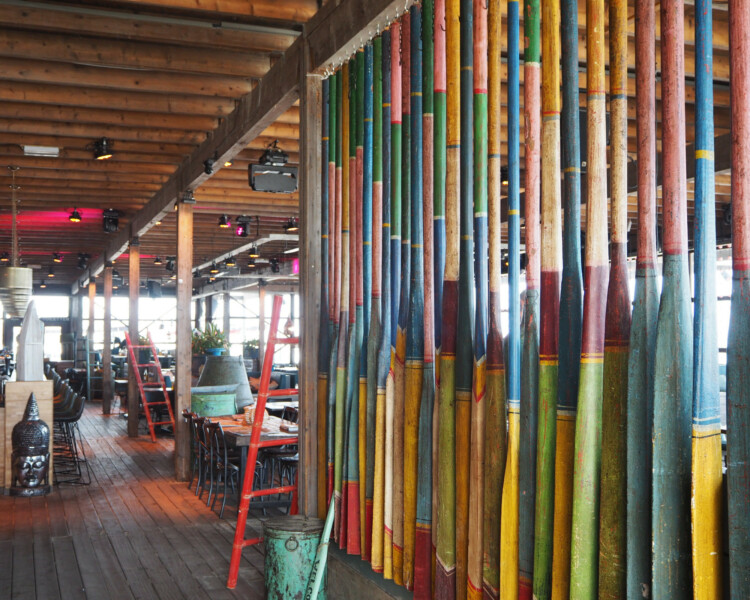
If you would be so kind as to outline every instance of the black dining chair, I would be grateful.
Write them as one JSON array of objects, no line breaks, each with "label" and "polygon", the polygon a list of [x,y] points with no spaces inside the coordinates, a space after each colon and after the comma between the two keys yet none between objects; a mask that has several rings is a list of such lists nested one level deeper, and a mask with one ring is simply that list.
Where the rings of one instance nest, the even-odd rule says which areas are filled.
[{"label": "black dining chair", "polygon": [[[209,499],[212,511],[221,492],[222,498],[221,508],[218,517],[223,518],[227,495],[227,484],[230,485],[232,493],[236,494],[239,488],[240,454],[228,448],[223,428],[220,422],[209,425],[210,439],[210,476]],[[213,501],[210,501],[214,486],[216,482],[216,489],[213,495]]]}]

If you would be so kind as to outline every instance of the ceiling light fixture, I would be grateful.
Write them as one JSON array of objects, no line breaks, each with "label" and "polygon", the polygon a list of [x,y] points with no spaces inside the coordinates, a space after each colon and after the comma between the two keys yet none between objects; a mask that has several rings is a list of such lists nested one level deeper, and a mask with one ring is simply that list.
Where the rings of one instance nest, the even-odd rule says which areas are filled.
[{"label": "ceiling light fixture", "polygon": [[52,266],[50,266],[48,270],[47,278],[54,278],[55,276],[54,270]]},{"label": "ceiling light fixture", "polygon": [[10,262],[10,256],[8,252],[3,252],[0,256],[0,262]]},{"label": "ceiling light fixture", "polygon": [[218,223],[219,228],[227,229],[231,227],[231,224],[229,216],[225,214],[224,214],[220,216]]},{"label": "ceiling light fixture", "polygon": [[295,217],[290,217],[284,226],[285,231],[288,233],[294,233],[299,231],[299,224],[298,219],[294,218]]},{"label": "ceiling light fixture", "polygon": [[160,220],[156,221],[155,224],[156,226],[160,226],[162,223],[162,221]]},{"label": "ceiling light fixture", "polygon": [[211,265],[209,272],[211,275],[219,273],[219,269],[216,263],[214,261]]},{"label": "ceiling light fixture", "polygon": [[254,258],[252,257],[248,260],[247,267],[250,268],[254,268],[256,267],[256,263]]},{"label": "ceiling light fixture", "polygon": [[252,246],[249,253],[249,257],[252,259],[255,259],[260,257],[259,251],[257,246]]},{"label": "ceiling light fixture", "polygon": [[43,280],[40,285],[40,289],[41,288],[43,289],[47,287],[46,283]]},{"label": "ceiling light fixture", "polygon": [[110,159],[113,155],[112,150],[113,146],[112,142],[105,137],[95,140],[93,144],[93,155],[96,160],[106,160]]},{"label": "ceiling light fixture", "polygon": [[78,257],[77,268],[81,270],[85,270],[87,268],[88,264],[89,254],[79,253]]},{"label": "ceiling light fixture", "polygon": [[51,157],[58,158],[60,150],[58,147],[33,145],[23,145],[22,147],[25,156],[40,157]]},{"label": "ceiling light fixture", "polygon": [[280,272],[280,268],[279,259],[275,257],[274,257],[270,259],[270,265],[272,273],[278,273]]},{"label": "ceiling light fixture", "polygon": [[232,267],[236,266],[236,259],[232,256],[231,256],[226,259],[225,264],[228,267]]},{"label": "ceiling light fixture", "polygon": [[77,209],[75,207],[68,217],[70,222],[72,222],[76,223],[81,222],[82,218],[81,215]]},{"label": "ceiling light fixture", "polygon": [[160,257],[158,256],[156,256],[154,260],[154,265],[162,265],[163,263]]},{"label": "ceiling light fixture", "polygon": [[119,227],[119,218],[120,214],[119,211],[110,208],[103,211],[103,219],[102,223],[103,227],[103,231],[106,233],[114,233],[118,231]]},{"label": "ceiling light fixture", "polygon": [[249,231],[249,227],[251,220],[250,218],[244,215],[239,215],[236,220],[237,226],[235,234],[239,237],[247,237]]},{"label": "ceiling light fixture", "polygon": [[233,160],[229,159],[231,160],[226,160],[224,163],[224,167],[229,168],[227,167],[232,167],[234,163]]},{"label": "ceiling light fixture", "polygon": [[58,263],[62,263],[63,261],[63,255],[57,252],[53,253],[53,262]]}]

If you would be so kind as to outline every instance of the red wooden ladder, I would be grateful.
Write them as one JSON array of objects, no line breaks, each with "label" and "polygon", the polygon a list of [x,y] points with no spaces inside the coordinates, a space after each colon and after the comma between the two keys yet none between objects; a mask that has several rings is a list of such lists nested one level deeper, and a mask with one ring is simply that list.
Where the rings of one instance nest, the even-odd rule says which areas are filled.
[{"label": "red wooden ladder", "polygon": [[[149,345],[133,345],[127,331],[125,334],[129,357],[130,367],[133,371],[134,376],[137,383],[152,441],[156,441],[154,426],[171,425],[174,432],[174,417],[165,382],[162,372],[158,355],[149,332],[148,335]],[[152,408],[166,405],[169,419],[164,421],[153,421],[151,413]],[[149,368],[154,367],[157,377],[157,381],[151,382],[144,382],[141,373],[143,367]],[[149,349],[153,357],[153,362],[139,364],[137,360],[138,352],[143,349]],[[147,391],[162,390],[164,399],[149,402]]]},{"label": "red wooden ladder", "polygon": [[231,555],[227,588],[234,589],[237,583],[242,548],[263,542],[262,536],[245,540],[246,521],[250,503],[253,498],[275,494],[292,493],[292,502],[290,514],[297,514],[298,510],[297,486],[296,479],[293,485],[272,487],[264,489],[253,490],[255,467],[259,449],[298,443],[298,435],[261,440],[261,434],[265,412],[266,402],[269,396],[285,396],[298,394],[298,389],[281,389],[269,390],[275,348],[276,344],[299,344],[299,338],[277,337],[282,299],[281,295],[274,295],[269,337],[266,345],[250,441],[243,480],[235,534]]}]

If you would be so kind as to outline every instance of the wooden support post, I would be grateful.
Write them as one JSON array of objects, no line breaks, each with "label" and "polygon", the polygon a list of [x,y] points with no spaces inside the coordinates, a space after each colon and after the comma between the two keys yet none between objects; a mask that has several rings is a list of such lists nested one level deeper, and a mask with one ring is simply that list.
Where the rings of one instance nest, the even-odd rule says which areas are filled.
[{"label": "wooden support post", "polygon": [[175,412],[175,478],[179,481],[187,481],[190,470],[190,435],[187,422],[182,418],[182,410],[190,407],[192,338],[190,305],[192,294],[193,227],[193,204],[180,203],[177,217],[177,238],[176,341]]},{"label": "wooden support post", "polygon": [[112,266],[107,266],[104,270],[104,332],[103,337],[102,394],[102,410],[105,415],[110,414],[113,395],[113,379],[111,376],[112,369],[111,352],[112,348],[111,335],[111,319],[112,313],[111,309],[112,289]]},{"label": "wooden support post", "polygon": [[[137,344],[139,335],[138,316],[138,310],[140,283],[140,243],[138,238],[133,238],[130,243],[129,250],[129,310],[128,331],[132,343]],[[138,437],[139,411],[139,392],[135,377],[135,366],[130,363],[128,371],[128,436],[133,437]],[[139,352],[135,352],[136,358]]]},{"label": "wooden support post", "polygon": [[201,324],[201,319],[203,314],[203,310],[204,302],[203,298],[198,298],[194,300],[195,304],[194,327],[199,330],[202,329]]},{"label": "wooden support post", "polygon": [[[320,214],[322,209],[320,156],[322,101],[322,78],[317,75],[307,75],[305,67],[308,54],[305,48],[300,86],[300,132],[301,136],[300,193],[300,260],[302,267],[300,271],[300,360],[299,364],[300,436],[300,465],[298,477],[299,501],[300,513],[317,517],[317,443],[325,444],[325,439],[317,439],[317,356],[320,321],[321,247]],[[261,316],[263,313],[264,291],[261,287]]]},{"label": "wooden support post", "polygon": [[230,295],[227,291],[223,295],[223,329],[228,341],[230,330]]},{"label": "wooden support post", "polygon": [[264,359],[265,347],[265,292],[266,294],[265,284],[262,280],[259,284],[259,293],[258,291],[259,301],[258,315],[259,325],[259,365],[261,369]]},{"label": "wooden support post", "polygon": [[95,309],[96,285],[95,281],[92,279],[89,283],[88,288],[89,310],[87,335],[89,343],[89,350],[93,350],[94,329],[95,315]]},{"label": "wooden support post", "polygon": [[80,292],[77,292],[70,297],[70,306],[71,332],[75,334],[77,338],[82,334],[82,296]]}]

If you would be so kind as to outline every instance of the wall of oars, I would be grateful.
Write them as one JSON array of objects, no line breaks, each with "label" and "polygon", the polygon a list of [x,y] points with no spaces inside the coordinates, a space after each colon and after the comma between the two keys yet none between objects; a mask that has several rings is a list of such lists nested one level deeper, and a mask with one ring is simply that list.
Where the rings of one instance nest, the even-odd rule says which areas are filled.
[{"label": "wall of oars", "polygon": [[[335,510],[334,539],[339,547],[370,562],[374,571],[426,598],[722,598],[750,599],[750,2],[729,0],[732,76],[734,285],[727,371],[726,501],[724,497],[716,329],[711,0],[696,0],[696,143],[695,230],[695,307],[688,276],[683,0],[635,0],[638,163],[638,225],[635,300],[631,304],[627,284],[627,32],[630,15],[627,0],[587,0],[587,148],[579,147],[578,1],[574,0],[525,0],[522,75],[518,1],[422,0],[324,80],[322,124],[322,288],[318,402],[318,502]],[[661,10],[663,222],[663,285],[657,290],[655,71],[655,10]],[[520,76],[524,78],[525,293],[520,295]],[[501,297],[501,203],[507,202],[508,297]],[[586,212],[585,257],[581,258],[581,200]],[[509,332],[500,331],[501,305],[509,309]],[[508,167],[507,192],[501,197],[501,162]],[[588,183],[582,199],[580,165],[586,160]],[[507,122],[501,122],[501,92],[507,100]],[[607,100],[611,127],[608,147],[606,127]],[[502,31],[501,4],[508,23]],[[604,75],[609,52],[609,85]]]}]

